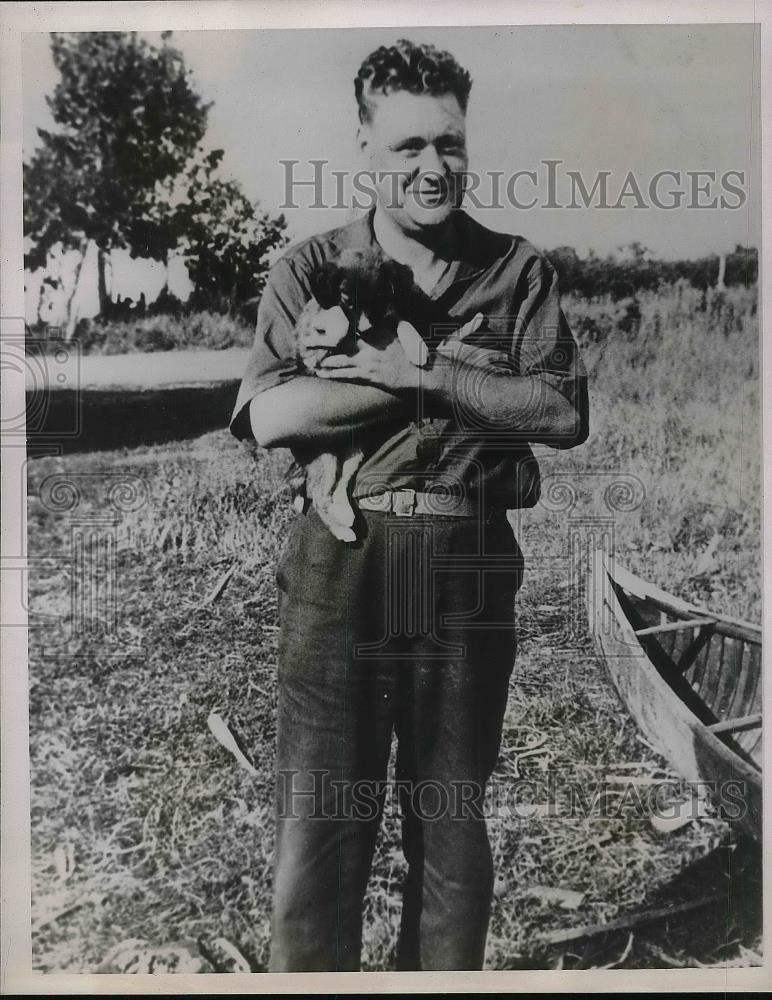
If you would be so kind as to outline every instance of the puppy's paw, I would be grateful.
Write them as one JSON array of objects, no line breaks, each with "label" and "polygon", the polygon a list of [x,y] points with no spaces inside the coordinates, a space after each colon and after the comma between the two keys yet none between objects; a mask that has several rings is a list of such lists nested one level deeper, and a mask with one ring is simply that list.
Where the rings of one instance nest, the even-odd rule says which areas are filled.
[{"label": "puppy's paw", "polygon": [[344,542],[351,543],[357,541],[357,537],[353,528],[340,525],[335,525],[330,529],[335,537]]},{"label": "puppy's paw", "polygon": [[429,360],[429,353],[427,345],[414,326],[407,321],[403,320],[397,324],[397,335],[400,343],[406,355],[413,365],[417,367],[426,367]]},{"label": "puppy's paw", "polygon": [[342,496],[334,496],[331,506],[331,515],[337,523],[345,527],[351,527],[355,519],[355,513],[349,501],[347,494]]}]

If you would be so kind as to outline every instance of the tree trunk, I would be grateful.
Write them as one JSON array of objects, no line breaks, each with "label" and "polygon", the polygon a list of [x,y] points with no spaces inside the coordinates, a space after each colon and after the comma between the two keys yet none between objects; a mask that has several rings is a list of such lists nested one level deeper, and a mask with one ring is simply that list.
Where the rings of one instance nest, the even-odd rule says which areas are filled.
[{"label": "tree trunk", "polygon": [[37,327],[41,321],[40,312],[42,306],[45,287],[45,278],[48,271],[44,268],[39,287],[35,312],[34,321],[34,325]]},{"label": "tree trunk", "polygon": [[717,281],[715,286],[717,290],[724,291],[726,286],[725,285],[726,255],[721,253],[719,261],[719,268]]},{"label": "tree trunk", "polygon": [[106,272],[108,252],[99,246],[97,263],[98,275],[98,286],[99,316],[106,317],[109,310],[110,303],[107,291],[106,276]]},{"label": "tree trunk", "polygon": [[80,242],[80,259],[76,268],[74,279],[73,288],[67,304],[67,322],[65,332],[65,342],[71,341],[75,331],[78,317],[75,309],[76,299],[82,269],[88,248],[88,241],[84,236]]}]

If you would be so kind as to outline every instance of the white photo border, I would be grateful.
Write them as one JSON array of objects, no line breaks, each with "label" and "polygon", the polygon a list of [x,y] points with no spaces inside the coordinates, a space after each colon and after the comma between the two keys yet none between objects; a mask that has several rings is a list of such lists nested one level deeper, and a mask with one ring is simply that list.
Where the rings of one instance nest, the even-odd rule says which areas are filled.
[{"label": "white photo border", "polygon": [[[772,74],[772,3],[768,0],[553,0],[487,0],[473,4],[459,0],[436,0],[421,5],[409,0],[329,0],[324,4],[299,0],[183,1],[168,4],[133,2],[101,3],[0,3],[0,171],[1,341],[23,333],[21,34],[29,31],[274,29],[502,25],[756,23],[761,27],[761,100],[763,237],[760,275],[762,320],[762,385],[772,385],[772,283],[771,279],[772,243],[767,215],[772,196],[770,153],[772,118],[769,79]],[[750,968],[642,970],[514,971],[428,973],[135,975],[43,974],[31,970],[30,908],[29,769],[26,632],[22,627],[1,627],[0,632],[0,706],[2,713],[2,910],[0,958],[4,994],[131,994],[443,992],[673,992],[754,990],[772,987],[771,960],[767,946],[763,966]],[[2,541],[4,557],[25,531],[24,449],[2,444]],[[764,774],[764,928],[772,926],[769,853],[772,818],[769,767]],[[2,401],[3,416],[24,411],[24,374],[2,364]],[[18,594],[2,590],[2,621],[22,621]],[[772,518],[767,502],[763,520],[764,579],[772,579],[768,548]],[[772,442],[772,408],[768,397],[762,393],[763,443]],[[766,598],[763,617],[766,665],[772,612]],[[767,497],[772,497],[772,462],[764,461],[763,482]],[[764,683],[764,710],[770,718],[771,685]]]}]

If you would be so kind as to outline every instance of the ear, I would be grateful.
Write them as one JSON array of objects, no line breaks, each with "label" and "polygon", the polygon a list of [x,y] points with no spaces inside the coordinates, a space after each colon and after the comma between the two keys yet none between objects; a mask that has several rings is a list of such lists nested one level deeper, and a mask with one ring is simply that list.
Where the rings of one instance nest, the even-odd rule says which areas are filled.
[{"label": "ear", "polygon": [[339,303],[341,286],[344,272],[337,264],[328,261],[319,268],[312,274],[309,282],[312,295],[323,309],[328,309]]},{"label": "ear", "polygon": [[357,129],[356,136],[356,142],[357,146],[362,153],[366,154],[369,152],[370,140],[370,130],[368,125],[362,122]]},{"label": "ear", "polygon": [[404,300],[411,292],[413,285],[413,277],[410,268],[396,261],[390,259],[383,262],[379,271],[380,286],[387,294],[397,300],[397,304],[405,305]]}]

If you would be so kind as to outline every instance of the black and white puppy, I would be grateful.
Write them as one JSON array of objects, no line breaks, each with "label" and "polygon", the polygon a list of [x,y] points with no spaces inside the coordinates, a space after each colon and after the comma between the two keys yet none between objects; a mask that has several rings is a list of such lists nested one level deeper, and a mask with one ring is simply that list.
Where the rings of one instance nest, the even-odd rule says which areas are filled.
[{"label": "black and white puppy", "polygon": [[[324,359],[333,354],[354,353],[358,337],[375,346],[384,346],[397,338],[413,365],[424,367],[429,362],[429,348],[410,319],[426,325],[428,301],[415,284],[410,268],[369,251],[345,250],[316,270],[309,280],[312,297],[303,310],[295,327],[297,358],[307,371],[313,374]],[[300,491],[305,478],[305,494],[334,536],[345,542],[356,542],[355,515],[350,496],[350,486],[364,458],[361,448],[355,446],[319,455],[306,464],[304,475],[296,466],[290,476],[290,483]]]}]

